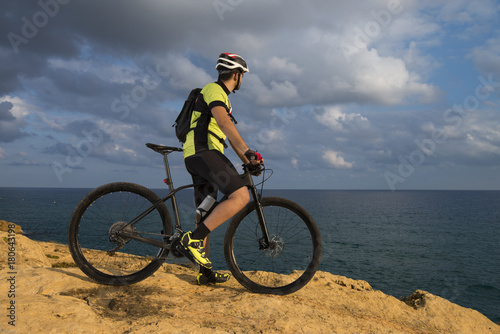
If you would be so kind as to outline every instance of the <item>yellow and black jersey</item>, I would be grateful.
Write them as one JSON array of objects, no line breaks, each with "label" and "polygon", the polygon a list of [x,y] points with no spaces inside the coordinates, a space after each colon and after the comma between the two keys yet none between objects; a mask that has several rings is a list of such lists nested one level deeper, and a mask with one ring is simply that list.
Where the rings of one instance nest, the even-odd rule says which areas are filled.
[{"label": "yellow and black jersey", "polygon": [[230,92],[222,82],[214,82],[206,85],[201,91],[195,103],[194,109],[191,118],[190,128],[195,130],[189,132],[186,137],[186,140],[183,146],[184,154],[184,158],[188,157],[207,150],[217,150],[224,154],[224,148],[226,136],[221,130],[211,113],[212,107],[221,106],[225,108],[230,115],[231,107],[228,96]]}]

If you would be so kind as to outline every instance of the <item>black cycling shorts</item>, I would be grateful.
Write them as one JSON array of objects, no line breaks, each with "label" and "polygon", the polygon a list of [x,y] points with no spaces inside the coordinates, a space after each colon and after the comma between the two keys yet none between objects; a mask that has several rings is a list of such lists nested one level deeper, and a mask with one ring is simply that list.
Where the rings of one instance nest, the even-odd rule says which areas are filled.
[{"label": "black cycling shorts", "polygon": [[245,185],[243,180],[229,159],[223,154],[216,150],[207,150],[188,157],[184,160],[186,168],[191,175],[195,184],[205,183],[205,185],[195,187],[195,202],[197,207],[208,194],[217,199],[217,191],[221,191],[224,195],[228,196]]}]

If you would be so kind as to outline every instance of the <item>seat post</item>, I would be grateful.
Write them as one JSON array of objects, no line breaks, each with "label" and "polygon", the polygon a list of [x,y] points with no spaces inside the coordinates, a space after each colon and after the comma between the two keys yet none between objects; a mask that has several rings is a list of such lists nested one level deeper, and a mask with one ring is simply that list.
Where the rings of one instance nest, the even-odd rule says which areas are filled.
[{"label": "seat post", "polygon": [[[175,189],[174,188],[170,170],[169,166],[168,157],[167,158],[168,153],[164,153],[163,156],[164,163],[165,167],[166,175],[165,183],[166,183],[171,194]],[[180,227],[180,219],[175,194],[171,196],[171,198],[174,217],[176,223],[176,227]]]}]

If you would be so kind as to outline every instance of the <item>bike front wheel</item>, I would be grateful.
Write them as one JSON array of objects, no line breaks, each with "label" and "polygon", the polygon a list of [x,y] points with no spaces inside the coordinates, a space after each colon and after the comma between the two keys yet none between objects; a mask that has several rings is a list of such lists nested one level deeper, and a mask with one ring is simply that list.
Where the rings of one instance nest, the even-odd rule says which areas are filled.
[{"label": "bike front wheel", "polygon": [[302,288],[312,279],[319,266],[322,250],[322,244],[319,229],[311,216],[301,206],[287,199],[275,197],[270,197],[261,199],[261,205],[267,231],[270,241],[267,245],[263,237],[263,229],[257,213],[259,209],[255,203],[251,203],[233,217],[226,231],[224,245],[224,251],[227,264],[234,277],[245,287],[254,292],[281,295],[290,294]]},{"label": "bike front wheel", "polygon": [[[138,282],[153,274],[163,263],[168,254],[168,250],[147,244],[127,237],[119,236],[116,232],[121,230],[132,234],[164,241],[165,235],[172,234],[172,222],[166,206],[154,192],[142,186],[133,183],[117,182],[104,185],[93,190],[82,199],[75,209],[71,217],[68,232],[69,249],[76,264],[86,275],[100,283],[110,285],[126,285]],[[132,225],[126,225],[132,220],[148,210],[152,205],[157,205],[149,213]]]}]

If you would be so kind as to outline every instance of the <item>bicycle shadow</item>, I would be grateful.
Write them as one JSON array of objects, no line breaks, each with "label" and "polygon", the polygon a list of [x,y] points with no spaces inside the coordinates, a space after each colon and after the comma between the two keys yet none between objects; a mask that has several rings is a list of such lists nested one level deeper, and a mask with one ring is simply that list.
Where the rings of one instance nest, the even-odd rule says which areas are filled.
[{"label": "bicycle shadow", "polygon": [[[50,271],[54,272],[78,279],[87,283],[95,284],[104,288],[109,287],[109,285],[101,284],[90,278],[80,271],[71,271],[76,268],[46,268]],[[193,271],[192,273],[180,273],[158,272],[149,277],[144,280],[154,281],[156,275],[161,274],[169,274],[174,276],[178,279],[188,284],[193,287],[202,287],[197,284],[196,278],[197,272]],[[235,286],[229,282],[226,284],[212,284],[205,286],[211,289],[221,289],[227,291],[242,292],[247,291],[244,287],[240,286]],[[136,283],[125,286],[132,286],[138,283]],[[234,280],[234,277],[231,277],[231,280]]]},{"label": "bicycle shadow", "polygon": [[67,276],[73,277],[90,283],[97,283],[97,282],[93,280],[80,271],[81,272],[73,272],[63,268],[46,268],[50,271],[66,275]]},{"label": "bicycle shadow", "polygon": [[235,286],[233,283],[236,282],[235,278],[231,276],[231,278],[229,282],[221,284],[199,285],[196,280],[197,273],[193,274],[182,273],[178,274],[174,274],[177,278],[185,282],[194,287],[206,287],[210,289],[213,289],[236,292],[238,293],[245,292],[249,291],[239,284]]},{"label": "bicycle shadow", "polygon": [[[199,272],[199,267],[189,262],[186,263],[181,263],[169,264],[177,266],[177,270],[169,270],[157,272],[154,275],[162,274],[163,273],[174,275],[178,279],[194,287],[208,287],[208,288],[228,290],[237,292],[248,291],[243,287],[237,283],[236,287],[235,285],[236,279],[231,275],[230,280],[226,283],[220,284],[198,285],[196,278]],[[221,271],[229,273],[230,272],[226,270]],[[154,276],[150,277],[154,280]],[[181,272],[177,271],[181,269]]]}]

